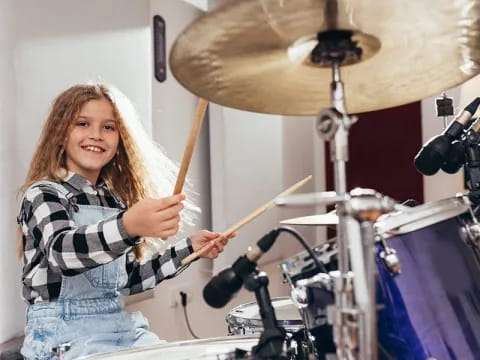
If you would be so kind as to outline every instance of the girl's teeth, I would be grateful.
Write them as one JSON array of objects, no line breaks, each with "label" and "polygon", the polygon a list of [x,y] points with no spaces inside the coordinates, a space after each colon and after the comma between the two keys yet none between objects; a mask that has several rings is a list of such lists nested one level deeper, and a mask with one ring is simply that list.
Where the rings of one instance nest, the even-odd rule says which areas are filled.
[{"label": "girl's teeth", "polygon": [[85,147],[86,150],[95,152],[99,152],[103,151],[99,148],[91,146],[89,146]]}]

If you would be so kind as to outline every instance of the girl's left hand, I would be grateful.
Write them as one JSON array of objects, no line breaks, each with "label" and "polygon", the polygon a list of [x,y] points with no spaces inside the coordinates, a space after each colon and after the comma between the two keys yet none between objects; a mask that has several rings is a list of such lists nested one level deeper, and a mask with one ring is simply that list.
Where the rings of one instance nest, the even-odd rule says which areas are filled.
[{"label": "girl's left hand", "polygon": [[201,257],[208,258],[212,259],[218,257],[219,253],[223,251],[224,246],[227,244],[229,239],[234,237],[238,234],[235,232],[226,237],[216,240],[214,240],[218,238],[222,235],[220,233],[212,232],[205,230],[201,230],[192,236],[191,235],[192,246],[194,251],[198,251],[204,246],[212,241],[215,241],[215,245],[203,254],[202,253]]}]

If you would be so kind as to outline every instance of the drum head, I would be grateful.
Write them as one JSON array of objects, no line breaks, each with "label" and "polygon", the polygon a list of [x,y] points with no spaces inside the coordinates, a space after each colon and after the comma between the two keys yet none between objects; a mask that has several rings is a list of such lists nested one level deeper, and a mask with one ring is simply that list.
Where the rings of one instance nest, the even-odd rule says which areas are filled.
[{"label": "drum head", "polygon": [[467,197],[455,197],[424,204],[412,208],[408,208],[404,211],[395,213],[390,213],[383,216],[375,223],[376,233],[385,238],[418,230],[462,214],[468,211],[470,203]]},{"label": "drum head", "polygon": [[[177,342],[165,344],[136,348],[103,354],[87,358],[90,360],[144,360],[158,359],[179,360],[205,359],[220,360],[227,360],[239,358],[246,358],[239,355],[250,351],[258,342],[258,337],[250,336],[230,336],[216,338]],[[237,349],[237,356],[234,355]]]},{"label": "drum head", "polygon": [[[228,324],[231,329],[243,329],[247,330],[246,333],[252,334],[261,332],[263,327],[258,305],[256,302],[250,302],[233,308],[228,314],[226,319]],[[294,332],[303,328],[303,324],[301,316],[298,309],[295,306],[289,297],[279,297],[275,298],[272,298],[272,305],[274,308],[278,324],[283,327],[288,331]]]}]

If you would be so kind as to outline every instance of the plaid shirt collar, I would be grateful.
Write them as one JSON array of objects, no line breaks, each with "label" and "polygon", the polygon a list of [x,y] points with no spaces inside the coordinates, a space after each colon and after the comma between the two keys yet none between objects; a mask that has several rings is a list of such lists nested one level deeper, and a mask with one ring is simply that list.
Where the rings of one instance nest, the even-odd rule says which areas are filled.
[{"label": "plaid shirt collar", "polygon": [[82,176],[71,171],[68,171],[66,175],[63,180],[66,184],[67,183],[77,190],[80,191],[85,191],[85,189],[90,189],[107,188],[105,181],[101,178],[100,177],[96,185],[93,185],[89,180]]}]

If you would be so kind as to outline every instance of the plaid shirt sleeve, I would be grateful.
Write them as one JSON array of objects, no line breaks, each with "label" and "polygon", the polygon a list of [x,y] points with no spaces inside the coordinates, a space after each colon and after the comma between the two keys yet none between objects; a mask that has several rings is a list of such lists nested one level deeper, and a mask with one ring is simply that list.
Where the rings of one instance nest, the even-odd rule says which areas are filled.
[{"label": "plaid shirt sleeve", "polygon": [[140,262],[135,259],[135,255],[131,251],[127,256],[127,262],[126,267],[128,275],[128,281],[122,293],[126,295],[131,295],[142,292],[155,287],[158,283],[179,273],[184,267],[181,266],[181,261],[193,252],[193,248],[191,244],[190,238],[186,238],[167,248],[163,253],[157,254],[145,262]]},{"label": "plaid shirt sleeve", "polygon": [[70,215],[69,210],[72,206],[67,199],[55,189],[47,186],[29,188],[25,194],[22,206],[22,218],[20,222],[24,232],[29,232],[34,240],[33,246],[37,247],[48,259],[49,267],[52,271],[68,276],[72,276],[83,272],[100,265],[107,263],[120,256],[132,247],[137,239],[129,238],[123,226],[122,218],[124,211],[117,215],[90,225],[77,226]]}]

